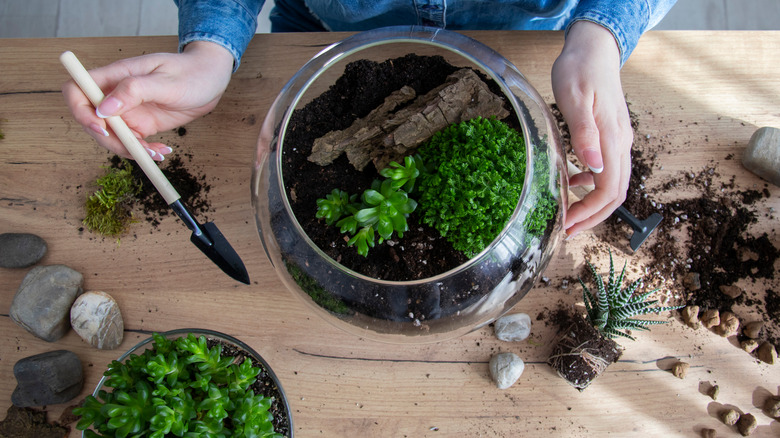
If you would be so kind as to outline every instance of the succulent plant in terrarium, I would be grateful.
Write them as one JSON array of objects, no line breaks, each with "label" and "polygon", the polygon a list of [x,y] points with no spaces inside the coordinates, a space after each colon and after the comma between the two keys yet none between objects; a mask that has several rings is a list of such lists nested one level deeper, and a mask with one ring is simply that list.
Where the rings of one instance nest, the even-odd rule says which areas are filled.
[{"label": "succulent plant in terrarium", "polygon": [[583,287],[583,299],[586,311],[586,318],[576,315],[566,315],[562,333],[548,360],[548,364],[571,385],[582,391],[612,363],[617,361],[622,353],[622,347],[612,339],[618,336],[636,340],[627,330],[649,330],[648,326],[667,323],[666,321],[635,318],[642,315],[679,309],[684,306],[656,306],[659,300],[648,300],[659,288],[638,295],[637,290],[644,284],[641,278],[624,287],[627,262],[618,276],[616,275],[612,255],[610,251],[610,267],[606,285],[593,264],[586,262],[595,280],[596,289],[593,293],[580,277],[579,281]]}]

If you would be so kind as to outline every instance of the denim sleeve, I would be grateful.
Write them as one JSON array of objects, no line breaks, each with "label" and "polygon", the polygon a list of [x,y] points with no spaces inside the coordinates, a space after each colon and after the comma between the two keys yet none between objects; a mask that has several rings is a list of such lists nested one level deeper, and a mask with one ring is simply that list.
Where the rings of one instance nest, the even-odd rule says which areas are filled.
[{"label": "denim sleeve", "polygon": [[257,17],[261,10],[265,0],[173,0],[178,7],[179,29],[179,49],[180,53],[186,44],[195,41],[208,41],[216,43],[226,48],[234,57],[234,72],[239,68],[241,58],[257,28]]},{"label": "denim sleeve", "polygon": [[581,0],[568,27],[575,22],[581,20],[590,21],[602,25],[612,33],[616,40],[619,47],[621,59],[621,67],[626,62],[636,46],[640,37],[643,33],[659,23],[672,7],[677,0]]}]

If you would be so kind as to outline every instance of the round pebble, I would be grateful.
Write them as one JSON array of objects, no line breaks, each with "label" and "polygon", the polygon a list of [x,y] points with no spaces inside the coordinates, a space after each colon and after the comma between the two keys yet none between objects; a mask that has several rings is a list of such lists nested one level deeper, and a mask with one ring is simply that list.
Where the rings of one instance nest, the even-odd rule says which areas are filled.
[{"label": "round pebble", "polygon": [[506,352],[497,354],[490,359],[489,366],[491,375],[496,384],[499,389],[506,389],[510,387],[517,381],[524,371],[524,363],[515,353]]},{"label": "round pebble", "polygon": [[119,346],[122,342],[124,329],[123,320],[118,304],[109,294],[99,291],[88,291],[78,297],[71,307],[70,314],[71,325],[80,337],[97,349],[111,350]]},{"label": "round pebble", "polygon": [[498,339],[504,341],[513,341],[515,342],[524,340],[530,335],[531,329],[531,321],[529,315],[522,313],[518,313],[516,314],[506,315],[496,320],[494,324],[494,330]]},{"label": "round pebble", "polygon": [[78,272],[64,265],[36,266],[26,274],[13,299],[10,310],[10,317],[17,324],[36,336],[49,342],[53,342],[61,338],[70,328],[69,311],[77,296],[82,293],[83,276]]},{"label": "round pebble", "polygon": [[4,233],[0,235],[0,267],[5,268],[25,268],[33,265],[42,259],[47,251],[47,245],[45,241],[37,235],[26,233]]}]

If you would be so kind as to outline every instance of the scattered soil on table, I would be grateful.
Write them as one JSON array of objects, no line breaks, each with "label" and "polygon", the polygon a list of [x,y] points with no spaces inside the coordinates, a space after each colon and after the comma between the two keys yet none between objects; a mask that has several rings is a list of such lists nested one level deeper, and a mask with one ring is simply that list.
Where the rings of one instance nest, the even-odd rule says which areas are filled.
[{"label": "scattered soil on table", "polygon": [[[201,222],[207,222],[211,206],[208,196],[211,186],[207,181],[205,175],[194,173],[191,169],[192,154],[176,154],[167,158],[160,167],[163,173],[180,195],[181,201],[194,217]],[[155,229],[165,217],[176,216],[171,209],[142,170],[133,161],[133,175],[136,180],[141,182],[142,188],[137,197],[137,208],[142,214],[142,218]],[[124,166],[123,161],[119,156],[113,156],[110,161],[110,167],[120,168]],[[187,132],[183,127],[176,131],[182,136]]]},{"label": "scattered soil on table", "polygon": [[[753,235],[749,226],[760,220],[776,221],[775,212],[766,213],[763,217],[758,211],[759,201],[770,196],[767,183],[760,189],[738,189],[733,175],[729,178],[720,174],[715,161],[698,171],[685,172],[661,184],[656,183],[649,189],[657,156],[668,153],[664,139],[642,133],[638,115],[630,110],[631,122],[635,137],[632,153],[632,173],[624,207],[642,220],[656,211],[665,218],[654,232],[656,239],[650,238],[639,250],[650,256],[651,271],[640,273],[647,281],[655,279],[654,286],[673,291],[683,291],[676,304],[699,305],[701,312],[710,309],[733,312],[740,318],[742,324],[756,318],[756,314],[765,321],[764,338],[780,348],[780,294],[772,289],[731,298],[720,291],[720,286],[741,283],[754,283],[775,278],[775,263],[780,253],[770,240],[768,234]],[[600,238],[617,248],[627,248],[627,241],[633,231],[628,225],[612,216],[597,233]],[[682,279],[687,273],[699,273],[702,287],[695,291],[684,290]],[[570,136],[560,113],[553,105],[553,111],[570,152]],[[654,201],[663,194],[667,198],[677,192],[694,194],[663,203]],[[596,246],[587,251],[601,251]],[[725,159],[734,159],[732,154]],[[670,294],[666,299],[674,299]]]},{"label": "scattered soil on table", "polygon": [[[296,218],[314,243],[336,261],[353,270],[375,278],[390,280],[404,280],[428,278],[456,267],[467,261],[467,257],[455,249],[434,229],[418,222],[414,213],[408,219],[409,230],[402,237],[371,248],[367,258],[357,254],[356,248],[347,246],[346,237],[336,226],[327,226],[323,220],[316,218],[316,199],[323,198],[335,188],[339,188],[351,194],[361,193],[370,186],[374,179],[381,178],[373,165],[368,165],[362,173],[355,170],[344,155],[324,167],[308,161],[314,141],[328,132],[348,128],[356,119],[364,117],[381,104],[387,96],[406,85],[412,87],[419,96],[444,83],[446,77],[459,69],[441,57],[407,56],[379,63],[361,59],[346,66],[344,73],[330,89],[293,114],[286,134],[283,161],[285,182]],[[483,77],[495,95],[504,96],[494,83]]]}]

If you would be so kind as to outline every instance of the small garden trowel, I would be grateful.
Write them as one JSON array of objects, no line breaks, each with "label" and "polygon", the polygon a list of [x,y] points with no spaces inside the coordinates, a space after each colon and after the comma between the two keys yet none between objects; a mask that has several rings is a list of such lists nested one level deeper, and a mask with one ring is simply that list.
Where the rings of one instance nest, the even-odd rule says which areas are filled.
[{"label": "small garden trowel", "polygon": [[[192,231],[191,240],[202,252],[227,274],[242,283],[249,284],[249,276],[241,259],[213,222],[202,225],[195,220],[180,200],[180,196],[153,160],[145,151],[143,147],[124,121],[119,116],[107,117],[107,122],[167,203],[188,227]],[[103,100],[104,96],[102,91],[80,62],[72,52],[66,51],[60,57],[61,62],[78,85],[95,107]]]}]

